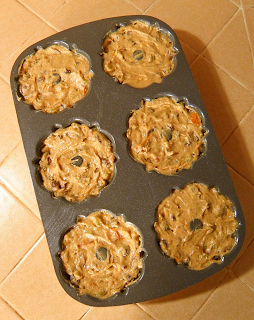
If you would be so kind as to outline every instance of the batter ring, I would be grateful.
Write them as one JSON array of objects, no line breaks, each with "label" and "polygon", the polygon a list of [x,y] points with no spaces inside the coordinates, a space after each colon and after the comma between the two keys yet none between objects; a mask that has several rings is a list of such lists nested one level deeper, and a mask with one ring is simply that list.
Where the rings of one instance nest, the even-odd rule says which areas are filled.
[{"label": "batter ring", "polygon": [[101,299],[106,299],[117,293],[121,292],[130,285],[140,279],[143,266],[143,254],[141,234],[135,226],[128,222],[121,216],[116,216],[107,211],[98,211],[90,214],[86,217],[79,217],[76,224],[65,235],[63,239],[63,249],[60,255],[65,271],[69,276],[71,284],[76,287],[80,295],[85,294]]},{"label": "batter ring", "polygon": [[90,128],[84,124],[72,123],[69,127],[58,129],[44,140],[42,148],[42,154],[39,165],[39,169],[43,180],[43,184],[45,188],[53,193],[54,197],[63,197],[69,201],[79,202],[91,195],[98,195],[101,189],[105,187],[111,180],[115,171],[115,156],[112,149],[112,145],[109,139],[95,128]]},{"label": "batter ring", "polygon": [[182,189],[174,190],[169,197],[166,198],[159,204],[157,212],[157,221],[155,222],[154,227],[158,235],[159,243],[162,250],[165,254],[174,259],[178,264],[185,263],[190,269],[199,270],[203,269],[214,263],[222,263],[224,256],[232,250],[236,243],[236,230],[238,225],[232,203],[228,198],[218,192],[215,188],[211,188],[199,183],[190,183]]},{"label": "batter ring", "polygon": [[132,21],[129,25],[120,27],[116,32],[109,33],[105,38],[103,46],[104,52],[102,53],[104,60],[103,66],[105,71],[112,77],[119,82],[137,88],[143,88],[148,86],[153,83],[161,83],[161,79],[171,73],[174,67],[174,62],[173,58],[176,53],[171,40],[167,34],[162,32],[156,25],[152,25],[143,21]]},{"label": "batter ring", "polygon": [[129,140],[130,153],[135,160],[145,165],[147,171],[154,170],[160,174],[171,175],[183,169],[189,169],[198,158],[203,151],[205,145],[204,136],[205,136],[200,115],[192,108],[186,106],[184,102],[177,102],[172,97],[166,96],[151,100],[142,102],[141,108],[134,111],[129,119],[129,127],[127,131],[127,137]]},{"label": "batter ring", "polygon": [[33,106],[35,110],[40,110],[46,113],[55,113],[61,111],[66,108],[71,108],[75,103],[83,98],[87,93],[90,85],[90,81],[93,74],[90,70],[90,64],[88,59],[83,55],[74,50],[70,50],[61,45],[55,44],[45,48],[47,49],[40,48],[34,53],[28,56],[23,60],[19,69],[19,91],[24,101],[25,102]]}]

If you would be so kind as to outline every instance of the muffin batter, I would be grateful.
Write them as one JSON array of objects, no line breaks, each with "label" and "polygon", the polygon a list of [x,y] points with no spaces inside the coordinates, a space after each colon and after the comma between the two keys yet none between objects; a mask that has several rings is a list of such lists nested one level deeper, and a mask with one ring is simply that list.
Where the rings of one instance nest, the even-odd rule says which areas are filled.
[{"label": "muffin batter", "polygon": [[172,42],[166,33],[164,33],[156,26],[143,21],[132,21],[129,25],[120,27],[116,32],[110,33],[106,36],[103,46],[104,70],[111,76],[121,83],[127,84],[136,88],[143,88],[148,86],[153,83],[161,83],[161,78],[166,76],[174,69],[174,63],[173,59],[175,52]]},{"label": "muffin batter", "polygon": [[73,123],[68,128],[61,128],[57,130],[44,140],[39,168],[43,180],[43,184],[46,189],[53,192],[54,197],[63,197],[69,201],[81,201],[85,199],[90,195],[95,195],[99,194],[100,190],[108,184],[112,178],[114,173],[114,167],[115,157],[113,152],[111,143],[107,137],[96,129],[90,128],[83,124]]},{"label": "muffin batter", "polygon": [[33,54],[29,55],[23,60],[19,69],[19,90],[25,102],[33,106],[35,110],[41,110],[47,113],[55,113],[63,110],[63,109],[72,107],[76,102],[84,97],[88,91],[90,83],[90,80],[93,74],[90,70],[89,60],[84,56],[80,54],[75,50],[70,50],[60,45],[55,44],[50,46],[45,49],[41,48]]},{"label": "muffin batter", "polygon": [[187,265],[190,269],[199,270],[203,269],[214,263],[221,263],[223,260],[223,256],[230,252],[236,243],[236,237],[235,233],[238,226],[238,222],[235,218],[235,213],[231,201],[214,188],[209,189],[205,185],[197,183],[192,183],[181,189],[174,190],[169,197],[165,199],[159,204],[157,212],[157,221],[154,226],[158,236],[161,249],[165,254],[174,259],[178,264],[183,263]]},{"label": "muffin batter", "polygon": [[127,133],[131,154],[136,161],[145,165],[147,171],[155,170],[157,172],[166,175],[171,175],[184,168],[187,169],[191,167],[193,163],[199,158],[204,146],[204,133],[200,117],[195,110],[187,106],[182,102],[177,102],[171,97],[166,96],[148,101],[143,101],[140,109],[135,110],[129,119],[129,127]]},{"label": "muffin batter", "polygon": [[122,216],[116,216],[107,211],[98,211],[92,213],[86,217],[79,217],[77,222],[63,238],[63,250],[60,255],[65,271],[69,275],[71,284],[77,288],[79,294],[87,294],[97,298],[104,299],[108,298],[122,291],[128,286],[140,279],[143,266],[143,254],[141,236],[136,227],[130,223],[126,222]]}]

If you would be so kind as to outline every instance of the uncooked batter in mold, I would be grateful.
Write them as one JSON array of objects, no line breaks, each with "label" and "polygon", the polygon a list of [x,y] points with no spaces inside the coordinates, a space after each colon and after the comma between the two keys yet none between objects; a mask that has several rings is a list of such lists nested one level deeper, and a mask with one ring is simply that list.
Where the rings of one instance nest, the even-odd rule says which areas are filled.
[{"label": "uncooked batter in mold", "polygon": [[116,32],[112,32],[107,35],[104,41],[103,47],[104,69],[107,73],[120,83],[127,84],[136,88],[143,88],[148,86],[153,83],[160,83],[162,78],[168,75],[174,69],[174,61],[175,51],[172,42],[166,33],[164,33],[156,26],[143,21],[132,21],[129,25],[120,27]]},{"label": "uncooked batter in mold", "polygon": [[64,197],[66,200],[78,202],[84,200],[90,195],[97,195],[111,180],[113,176],[115,168],[115,157],[113,152],[111,143],[106,136],[95,128],[90,128],[84,124],[72,123],[70,127],[58,129],[48,137],[44,141],[42,149],[42,156],[39,165],[39,169],[42,176],[44,187],[48,190],[53,192],[54,197]]},{"label": "uncooked batter in mold", "polygon": [[54,113],[64,110],[62,109],[73,107],[73,105],[87,94],[89,87],[91,78],[93,74],[90,70],[90,65],[87,58],[75,50],[70,50],[60,45],[55,44],[48,47],[46,49],[40,48],[35,53],[28,56],[23,60],[19,69],[19,90],[25,102],[33,106],[35,110],[41,110],[47,113]]},{"label": "uncooked batter in mold", "polygon": [[191,167],[193,163],[199,158],[204,146],[204,132],[199,114],[192,108],[186,106],[184,102],[177,102],[171,97],[166,96],[148,101],[143,101],[141,108],[135,110],[129,119],[129,127],[127,131],[127,137],[129,141],[130,150],[131,154],[136,161],[145,165],[147,171],[155,170],[157,172],[166,175],[171,175],[184,168],[187,169]]},{"label": "uncooked batter in mold", "polygon": [[79,217],[77,223],[65,235],[63,239],[63,250],[60,255],[65,271],[69,275],[71,284],[77,288],[79,294],[87,294],[100,299],[106,299],[122,291],[128,286],[140,279],[141,273],[143,266],[143,259],[142,238],[137,228],[124,220],[123,216],[116,216],[107,211],[98,211],[92,213],[86,217]]},{"label": "uncooked batter in mold", "polygon": [[177,262],[186,264],[190,269],[199,270],[203,269],[214,263],[221,263],[224,256],[232,250],[236,243],[236,237],[235,233],[238,226],[238,222],[235,218],[235,212],[231,201],[226,197],[218,192],[215,188],[211,188],[199,183],[191,183],[182,189],[178,189],[173,191],[170,196],[165,199],[159,204],[157,212],[157,221],[154,226],[158,235],[160,246],[163,252]]}]

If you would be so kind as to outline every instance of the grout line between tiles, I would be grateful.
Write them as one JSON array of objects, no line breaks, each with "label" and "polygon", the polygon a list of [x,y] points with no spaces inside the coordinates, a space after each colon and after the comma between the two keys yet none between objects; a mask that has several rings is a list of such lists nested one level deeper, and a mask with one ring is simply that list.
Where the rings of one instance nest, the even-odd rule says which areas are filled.
[{"label": "grout line between tiles", "polygon": [[58,29],[48,21],[45,21],[45,22],[47,25],[55,30],[57,31],[55,32],[59,32],[62,30]]},{"label": "grout line between tiles", "polygon": [[[190,69],[197,60],[198,58],[202,58],[211,63],[215,66],[222,72],[224,73],[234,81],[237,83],[251,94],[253,95],[254,93],[247,88],[246,88],[244,84],[243,84],[233,77],[232,76],[231,74],[227,73],[227,71],[223,69],[212,61],[206,57],[201,54],[198,54],[198,55],[190,65]],[[221,148],[222,148],[242,122],[252,109],[254,106],[253,104],[250,108],[242,118],[236,125],[235,127],[228,136],[221,144]]]},{"label": "grout line between tiles", "polygon": [[45,20],[41,17],[35,12],[30,8],[26,6],[26,5],[21,2],[23,1],[17,0],[15,1],[17,2],[26,9],[36,16],[41,20],[43,21]]},{"label": "grout line between tiles", "polygon": [[[202,58],[211,63],[215,66],[222,72],[224,73],[234,81],[237,83],[251,94],[252,94],[253,96],[254,92],[250,91],[247,87],[235,78],[225,70],[206,57],[201,54],[203,53],[199,54],[198,55],[190,65],[190,68],[192,68],[193,64],[196,62],[198,58]],[[252,109],[254,106],[253,104],[250,108],[242,118],[236,125],[235,127],[228,136],[221,144],[221,148],[222,148],[232,135],[239,126]]]},{"label": "grout line between tiles", "polygon": [[[197,54],[197,56],[199,55],[198,51],[195,50],[197,49],[192,48],[189,44],[181,39],[180,42],[189,48]],[[194,61],[193,62],[188,66],[192,65],[192,64]],[[194,59],[195,61],[197,57]]]},{"label": "grout line between tiles", "polygon": [[223,147],[235,132],[239,127],[240,125],[249,114],[252,110],[254,107],[254,106],[253,104],[243,117],[238,123],[229,135],[221,145],[221,149]]},{"label": "grout line between tiles", "polygon": [[[10,193],[11,193],[12,196],[23,206],[34,215],[39,219],[40,222],[41,220],[39,218],[32,209],[29,208],[22,200],[22,199],[17,196],[6,184],[3,180],[2,181],[0,176],[0,185]],[[11,153],[18,147],[16,146],[17,147],[13,149],[8,155],[5,159],[7,159],[8,156],[12,154]],[[1,165],[4,161],[0,163],[0,167]]]},{"label": "grout line between tiles", "polygon": [[[8,58],[4,61],[3,62],[0,66],[0,67],[4,65],[19,49],[20,48],[36,33],[36,29],[34,28],[35,31],[31,34],[29,38],[25,39]],[[53,29],[57,32],[59,31],[55,28],[55,27],[51,25],[46,21],[42,20],[42,22],[43,22]],[[10,82],[0,73],[1,78],[10,85]],[[38,17],[41,19],[39,16]]]},{"label": "grout line between tiles", "polygon": [[[196,62],[198,58],[203,57],[201,58],[206,58],[200,53],[199,52],[196,58],[194,58],[194,59],[190,65],[188,66],[191,68],[195,62]],[[208,59],[207,60],[217,66],[217,65]],[[190,45],[188,46],[193,50],[194,50]],[[205,48],[203,51],[204,53]]]},{"label": "grout line between tiles", "polygon": [[[254,91],[252,91],[248,88],[241,82],[231,74],[227,72],[228,71],[222,68],[222,67],[218,65],[208,58],[203,55],[203,54],[202,52],[199,56],[203,58],[208,61],[214,65],[222,71],[233,80],[236,82],[246,90],[250,93],[253,94],[254,94]],[[197,58],[192,62],[196,61],[196,60],[198,57]]]},{"label": "grout line between tiles", "polygon": [[[252,240],[250,240],[250,241],[240,255],[238,256],[233,265],[229,270],[227,266],[226,268],[230,271],[238,278],[236,274],[232,271],[234,270],[232,270],[243,256],[247,250],[254,241],[254,236]],[[243,282],[240,278],[238,279],[241,280]],[[252,290],[254,290],[253,288]]]},{"label": "grout line between tiles", "polygon": [[234,168],[229,164],[227,162],[227,166],[228,166],[240,176],[253,187],[254,187],[254,186],[253,182],[249,181],[246,177],[242,176],[242,174],[240,173]]},{"label": "grout line between tiles", "polygon": [[124,0],[125,2],[131,5],[138,10],[143,14],[142,12],[143,12],[140,8],[133,3],[127,0]]},{"label": "grout line between tiles", "polygon": [[[236,275],[235,274],[232,270],[229,270],[230,273],[236,278],[240,281],[251,290],[254,291],[254,289],[251,287]],[[254,241],[254,239],[253,239],[250,244]]]},{"label": "grout line between tiles", "polygon": [[[196,61],[199,56],[201,56],[205,58],[203,55],[204,52],[216,39],[223,31],[230,22],[235,16],[236,15],[237,15],[240,10],[241,12],[241,8],[238,7],[237,11],[232,15],[229,19],[221,28],[210,41],[210,43],[209,41],[205,47],[194,60],[191,64],[191,65]],[[207,59],[208,60],[212,62],[211,60]],[[234,4],[236,7],[238,6]],[[191,46],[190,47],[194,50]]]},{"label": "grout line between tiles", "polygon": [[[38,237],[40,238],[36,239],[34,243],[23,256],[14,266],[6,276],[0,283],[0,288],[4,283],[18,267],[26,258],[37,244],[40,242],[43,237],[44,235],[45,237],[45,233],[43,230],[43,233]],[[5,300],[1,294],[0,292],[0,296]]]},{"label": "grout line between tiles", "polygon": [[144,11],[143,15],[146,14],[147,11],[152,8],[155,4],[156,3],[160,0],[156,0]]},{"label": "grout line between tiles", "polygon": [[[31,8],[30,7],[25,5],[22,1],[23,0],[15,0],[18,2],[22,5],[28,10],[34,14],[44,22],[46,22],[46,19],[42,16],[36,12]],[[67,0],[59,6],[54,12],[51,12],[52,15],[56,13],[59,9],[60,8],[68,2],[68,0]]]},{"label": "grout line between tiles", "polygon": [[242,0],[240,0],[241,4],[242,9],[241,7],[244,23],[246,32],[249,46],[249,49],[251,53],[253,68],[254,66],[254,54],[251,43],[251,39],[249,33],[249,29],[247,25],[245,11],[243,7]]},{"label": "grout line between tiles", "polygon": [[241,5],[239,6],[238,4],[231,0],[228,1],[235,5],[239,7],[240,9]]},{"label": "grout line between tiles", "polygon": [[[214,64],[216,66],[224,72],[232,79],[251,93],[254,94],[254,91],[252,91],[249,89],[242,83],[236,78],[230,74],[228,72],[208,58],[204,56],[204,53],[207,48],[211,45],[230,22],[239,12],[241,12],[244,20],[244,14],[242,8],[239,8],[233,15],[225,24],[217,33],[206,46],[203,51],[199,53],[199,56],[196,57],[192,63],[191,62],[191,66],[198,58],[199,57],[200,56]],[[248,39],[249,45],[250,43],[250,41],[249,36]],[[248,35],[247,30],[246,31],[247,35],[248,37]],[[254,60],[253,62],[253,67],[254,65]],[[245,25],[245,30],[246,28],[246,26]],[[252,56],[253,58],[253,55]]]},{"label": "grout line between tiles", "polygon": [[[32,246],[27,252],[20,260],[12,269],[8,274],[2,281],[0,284],[0,288],[4,282],[5,282],[7,278],[9,278],[14,271],[19,265],[29,254],[33,249],[41,240],[45,234],[44,231],[43,233],[35,242]],[[0,296],[12,309],[16,313],[22,318],[20,319],[26,320],[25,318],[21,316],[17,310],[12,306],[11,302],[7,300],[2,296],[1,292],[0,291]]]},{"label": "grout line between tiles", "polygon": [[[22,142],[22,140],[20,140],[13,148],[3,159],[4,160],[0,161],[0,167],[8,158],[18,147]],[[5,183],[1,180],[1,176],[0,179],[0,183],[3,182],[1,183],[5,185]],[[7,189],[9,190],[8,187]]]},{"label": "grout line between tiles", "polygon": [[140,308],[144,313],[148,315],[151,319],[156,320],[156,318],[155,318],[150,314],[146,311],[148,310],[146,310],[139,305],[139,303],[136,303],[136,306]]},{"label": "grout line between tiles", "polygon": [[69,0],[67,0],[53,12],[51,16],[47,17],[48,18],[44,20],[46,24],[58,32],[62,31],[61,30],[61,29],[56,28],[53,24],[48,21],[48,19],[49,19],[59,11],[59,9],[63,7]]},{"label": "grout line between tiles", "polygon": [[236,11],[222,27],[215,35],[211,40],[206,46],[205,49],[199,54],[203,54],[203,53],[216,39],[224,30],[231,21],[241,10],[241,8],[240,8],[235,5],[238,9]]},{"label": "grout line between tiles", "polygon": [[234,168],[229,164],[227,163],[228,166],[233,170],[247,182],[253,187],[254,187],[253,181],[252,183],[250,180],[249,180]]},{"label": "grout line between tiles", "polygon": [[160,320],[162,319],[157,319],[159,318],[153,316],[148,312],[138,303],[136,305],[144,312],[150,317],[154,320]]},{"label": "grout line between tiles", "polygon": [[[0,160],[0,166],[4,163],[9,156],[15,151],[22,142],[22,140],[20,140],[17,144],[17,145],[13,147],[13,148],[2,160],[1,162]],[[1,178],[0,181],[1,183]]]},{"label": "grout line between tiles", "polygon": [[24,4],[21,0],[14,0],[17,2],[22,6],[37,16],[41,19],[44,20],[30,8]]},{"label": "grout line between tiles", "polygon": [[[1,73],[0,71],[0,78],[3,80],[10,86],[10,84]],[[7,58],[6,62],[8,60]],[[2,66],[2,65],[1,64],[1,66]]]},{"label": "grout line between tiles", "polygon": [[20,315],[18,311],[13,308],[12,305],[10,305],[2,296],[1,299],[3,299],[4,302],[18,315],[22,320],[27,320],[25,318]]},{"label": "grout line between tiles", "polygon": [[225,275],[221,280],[219,283],[209,296],[201,305],[191,319],[192,320],[194,320],[197,315],[200,311],[205,305],[215,292],[217,289],[222,283],[228,275],[230,271],[231,270],[226,269],[228,270]]},{"label": "grout line between tiles", "polygon": [[57,32],[60,32],[60,30],[58,30],[55,26],[51,25],[49,21],[45,20],[45,24],[46,24]]},{"label": "grout line between tiles", "polygon": [[[35,15],[50,27],[54,29],[57,32],[61,31],[57,29],[57,28],[47,21],[50,17],[47,17],[47,19],[42,16],[36,12],[31,8],[27,6],[20,0],[15,0],[18,2],[22,5],[32,13]],[[59,6],[54,12],[52,12],[51,16],[52,16],[64,5],[69,1],[67,0]],[[28,39],[24,40],[27,41],[27,40]],[[24,44],[23,42],[22,46]]]},{"label": "grout line between tiles", "polygon": [[92,307],[88,308],[88,310],[81,316],[82,317],[77,320],[81,320],[85,317],[86,317],[87,314],[91,311],[93,307]]},{"label": "grout line between tiles", "polygon": [[[233,80],[236,82],[245,89],[252,94],[254,94],[254,91],[252,91],[248,88],[240,81],[231,74],[229,73],[220,66],[218,65],[208,58],[204,56],[204,53],[207,49],[216,39],[219,35],[235,16],[240,12],[242,12],[243,15],[242,8],[239,7],[239,8],[225,24],[217,33],[206,46],[197,56],[192,62],[189,66],[192,67],[193,65],[197,60],[197,59],[201,57],[208,61],[214,65],[222,71]],[[190,48],[196,52],[197,52],[196,50],[189,45]],[[183,43],[185,42],[181,40]],[[254,61],[253,59],[253,63],[254,65]]]}]

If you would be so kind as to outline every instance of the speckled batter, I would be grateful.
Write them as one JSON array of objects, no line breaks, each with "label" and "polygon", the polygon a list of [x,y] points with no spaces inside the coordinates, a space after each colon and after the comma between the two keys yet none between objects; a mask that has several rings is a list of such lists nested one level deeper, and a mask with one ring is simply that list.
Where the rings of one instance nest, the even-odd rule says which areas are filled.
[{"label": "speckled batter", "polygon": [[224,256],[232,250],[236,243],[236,237],[235,233],[238,226],[238,222],[235,218],[235,212],[231,201],[226,197],[218,192],[215,188],[211,188],[199,183],[192,183],[181,189],[174,190],[169,197],[165,199],[159,204],[157,212],[157,221],[154,226],[158,235],[160,246],[163,252],[177,262],[186,264],[190,269],[199,270],[203,269],[214,263],[221,263]]},{"label": "speckled batter", "polygon": [[120,27],[116,32],[112,32],[107,35],[104,41],[103,47],[104,69],[107,73],[120,83],[127,84],[136,88],[143,88],[148,86],[153,83],[160,83],[162,78],[168,75],[174,69],[174,61],[175,51],[172,42],[166,33],[164,33],[156,26],[143,21],[132,21],[129,25]]},{"label": "speckled batter", "polygon": [[204,138],[204,132],[200,116],[195,110],[187,106],[182,102],[177,102],[171,97],[166,96],[148,101],[143,101],[141,107],[133,112],[129,120],[129,126],[127,134],[131,154],[136,161],[145,165],[147,171],[155,170],[157,172],[166,175],[171,175],[184,168],[187,169],[191,167],[193,163],[199,158],[204,148],[205,143]]},{"label": "speckled batter", "polygon": [[90,195],[97,195],[111,180],[113,176],[115,168],[115,156],[113,152],[111,143],[106,136],[95,128],[90,128],[84,124],[72,123],[70,127],[58,129],[44,140],[39,168],[43,180],[43,184],[46,189],[53,192],[54,197],[64,197],[66,200],[79,202],[85,199]]},{"label": "speckled batter", "polygon": [[19,69],[19,90],[25,102],[33,106],[35,110],[40,110],[46,113],[54,113],[64,110],[62,109],[73,107],[73,105],[87,94],[90,84],[90,80],[93,74],[90,70],[90,65],[88,59],[84,56],[80,54],[75,50],[70,50],[60,45],[54,44],[45,49],[39,48],[35,53],[28,56],[23,60]]},{"label": "speckled batter", "polygon": [[122,291],[128,286],[140,279],[143,266],[143,256],[142,241],[140,233],[136,227],[130,223],[125,221],[123,216],[116,216],[107,211],[96,211],[86,217],[79,217],[77,223],[65,235],[63,239],[63,250],[60,255],[65,271],[69,275],[71,284],[77,288],[79,294],[87,294],[97,298],[104,299],[108,298]]}]

